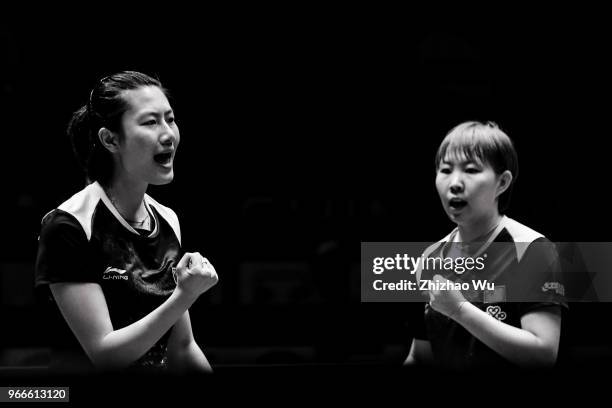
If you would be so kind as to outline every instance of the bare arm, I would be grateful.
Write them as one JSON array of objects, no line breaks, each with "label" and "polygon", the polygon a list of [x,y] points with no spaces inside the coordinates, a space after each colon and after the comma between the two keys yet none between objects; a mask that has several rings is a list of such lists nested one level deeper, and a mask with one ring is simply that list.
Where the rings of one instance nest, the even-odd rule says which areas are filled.
[{"label": "bare arm", "polygon": [[126,327],[114,331],[104,295],[100,286],[94,283],[57,283],[51,285],[51,290],[64,317],[89,357],[96,367],[103,368],[121,368],[129,365],[146,353],[172,326],[196,299],[181,294],[175,291],[163,304],[143,318]]},{"label": "bare arm", "polygon": [[508,360],[520,366],[531,367],[541,367],[552,366],[556,362],[560,336],[561,315],[560,306],[554,306],[538,309],[521,317],[521,328],[514,327],[496,319],[467,301],[454,319],[485,344]]},{"label": "bare arm", "polygon": [[[526,314],[521,317],[521,328],[512,326],[499,320],[466,301],[460,290],[433,290],[429,292],[431,307],[460,324],[474,336],[506,359],[520,366],[531,367],[541,367],[552,366],[556,361],[560,337],[561,313],[559,306],[551,306],[538,309]],[[441,276],[437,275],[433,278],[438,281],[446,281]]]},{"label": "bare arm", "polygon": [[212,372],[212,369],[206,357],[194,339],[191,324],[189,312],[187,310],[175,325],[170,336],[168,344],[168,353],[169,365],[172,370],[179,372]]},{"label": "bare arm", "polygon": [[[125,327],[115,330],[112,325],[104,295],[100,286],[94,283],[51,283],[50,288],[61,312],[94,365],[100,368],[120,368],[128,366],[147,352],[184,314],[199,295],[214,285],[218,279],[214,270],[205,270],[199,261],[200,255],[196,254],[185,254],[177,266],[178,282],[177,287],[168,299],[157,308],[141,319]],[[197,261],[192,268],[192,258]]]}]

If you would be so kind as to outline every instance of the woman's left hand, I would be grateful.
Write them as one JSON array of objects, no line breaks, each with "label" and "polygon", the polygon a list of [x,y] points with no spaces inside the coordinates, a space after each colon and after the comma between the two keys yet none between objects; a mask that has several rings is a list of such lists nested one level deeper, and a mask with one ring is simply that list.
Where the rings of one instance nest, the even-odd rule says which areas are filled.
[{"label": "woman's left hand", "polygon": [[[467,302],[461,291],[453,288],[452,283],[454,283],[438,274],[433,277],[434,289],[429,291],[429,295],[430,299],[429,303],[432,308],[438,312],[452,319],[456,317],[464,302]],[[441,283],[446,283],[444,290],[437,290],[437,288],[442,288]]]}]

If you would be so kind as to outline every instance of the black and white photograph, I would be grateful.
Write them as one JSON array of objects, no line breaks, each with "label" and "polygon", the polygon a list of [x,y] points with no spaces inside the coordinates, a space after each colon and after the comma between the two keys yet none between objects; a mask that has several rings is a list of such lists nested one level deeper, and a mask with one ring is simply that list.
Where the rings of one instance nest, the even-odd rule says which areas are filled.
[{"label": "black and white photograph", "polygon": [[579,393],[583,383],[593,390],[605,390],[600,376],[612,363],[612,237],[608,212],[609,146],[609,30],[598,19],[576,14],[574,21],[528,19],[503,22],[496,15],[415,22],[415,18],[331,12],[247,9],[203,16],[158,10],[154,19],[108,6],[91,19],[29,18],[0,25],[0,103],[4,119],[3,221],[0,263],[0,402],[144,403],[219,400],[225,402],[338,403],[371,397],[373,402],[439,399],[472,405],[503,400],[533,401]]}]

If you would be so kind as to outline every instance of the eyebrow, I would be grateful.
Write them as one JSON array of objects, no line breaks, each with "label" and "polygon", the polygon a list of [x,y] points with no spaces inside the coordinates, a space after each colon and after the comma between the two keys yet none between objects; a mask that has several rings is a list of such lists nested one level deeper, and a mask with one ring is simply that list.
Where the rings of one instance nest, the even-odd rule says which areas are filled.
[{"label": "eyebrow", "polygon": [[[160,116],[159,112],[157,111],[149,110],[141,113],[136,117],[140,118],[149,115]],[[162,114],[167,115],[172,114],[174,113],[173,109],[169,109]]]},{"label": "eyebrow", "polygon": [[[457,164],[467,165],[472,164],[477,165],[481,165],[483,164],[478,161],[474,160],[464,160],[466,161],[461,161]],[[441,165],[450,165],[454,163],[445,159],[440,162]]]}]

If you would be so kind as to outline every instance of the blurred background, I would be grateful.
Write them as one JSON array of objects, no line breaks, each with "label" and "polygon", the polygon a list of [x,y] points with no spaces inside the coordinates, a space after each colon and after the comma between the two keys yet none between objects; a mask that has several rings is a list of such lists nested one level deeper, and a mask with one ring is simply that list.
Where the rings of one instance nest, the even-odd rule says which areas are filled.
[{"label": "blurred background", "polygon": [[[359,254],[361,241],[435,241],[453,228],[440,206],[434,184],[434,154],[445,133],[464,120],[494,120],[515,140],[521,168],[508,215],[557,241],[610,241],[607,193],[609,174],[608,96],[610,92],[607,36],[597,24],[576,32],[564,24],[539,30],[537,25],[489,25],[467,32],[462,20],[417,30],[408,22],[370,23],[344,14],[314,19],[296,17],[251,19],[247,11],[197,21],[142,19],[134,12],[124,16],[66,24],[48,20],[0,25],[0,109],[3,113],[2,248],[0,255],[0,367],[44,367],[48,360],[50,322],[34,303],[32,276],[41,217],[84,186],[84,178],[73,157],[65,129],[73,111],[85,103],[96,80],[121,69],[139,70],[159,77],[170,92],[182,138],[175,165],[175,181],[169,186],[151,188],[149,194],[176,211],[182,224],[184,250],[201,252],[216,266],[221,282],[191,308],[194,333],[214,367],[274,364],[376,364],[399,366],[407,354],[414,325],[422,316],[422,304],[360,303]],[[577,363],[610,359],[612,338],[608,324],[609,304],[574,305],[566,325],[568,352]]]}]

